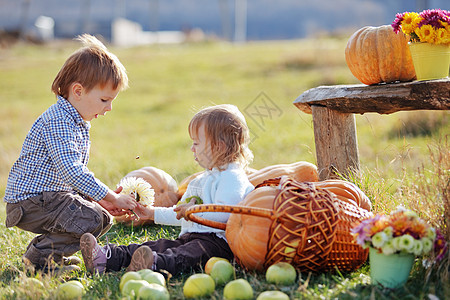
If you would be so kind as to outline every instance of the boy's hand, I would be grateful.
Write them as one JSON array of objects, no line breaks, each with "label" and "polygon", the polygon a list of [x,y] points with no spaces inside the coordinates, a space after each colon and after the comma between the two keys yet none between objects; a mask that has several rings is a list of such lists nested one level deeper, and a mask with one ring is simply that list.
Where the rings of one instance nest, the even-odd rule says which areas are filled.
[{"label": "boy's hand", "polygon": [[185,214],[187,210],[188,209],[196,204],[196,199],[194,198],[192,198],[190,202],[185,204],[181,204],[175,207],[174,210],[177,214],[176,218],[178,219],[185,218],[186,220],[190,220],[187,218],[186,219],[186,214]]},{"label": "boy's hand", "polygon": [[103,199],[97,202],[100,205],[108,211],[111,215],[116,216],[121,216],[127,214],[127,211],[125,211],[116,207],[111,203]]},{"label": "boy's hand", "polygon": [[117,214],[121,210],[126,210],[124,211],[133,210],[136,208],[137,204],[133,196],[130,195],[120,194],[121,190],[122,192],[122,187],[120,187],[114,191],[110,190],[103,200],[107,202],[111,205],[106,204],[106,207],[102,205],[106,209],[111,210],[110,213],[114,215],[112,212],[116,213]]}]

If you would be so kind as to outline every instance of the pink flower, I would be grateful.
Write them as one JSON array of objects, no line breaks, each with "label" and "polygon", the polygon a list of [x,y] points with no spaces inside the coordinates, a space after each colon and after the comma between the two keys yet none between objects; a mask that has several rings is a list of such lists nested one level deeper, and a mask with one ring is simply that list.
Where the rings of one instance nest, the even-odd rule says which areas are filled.
[{"label": "pink flower", "polygon": [[398,33],[400,30],[400,26],[406,12],[404,13],[397,13],[396,15],[396,19],[392,22],[391,26],[392,26],[395,33]]},{"label": "pink flower", "polygon": [[438,229],[436,233],[436,238],[434,242],[434,252],[436,256],[436,260],[437,262],[441,261],[444,257],[448,249],[448,245],[444,237],[440,232]]},{"label": "pink flower", "polygon": [[423,19],[418,25],[419,28],[423,26],[424,25],[430,25],[434,27],[435,29],[439,28],[443,28],[442,24],[439,22],[442,21],[449,23],[449,16],[444,13],[444,12],[448,13],[446,11],[435,9],[424,10],[419,14]]},{"label": "pink flower", "polygon": [[375,217],[368,219],[364,220],[357,226],[351,229],[351,233],[353,233],[356,237],[356,241],[359,245],[363,246],[364,245],[366,241],[370,241],[372,236],[372,229],[374,225],[381,217],[380,215],[376,215]]}]

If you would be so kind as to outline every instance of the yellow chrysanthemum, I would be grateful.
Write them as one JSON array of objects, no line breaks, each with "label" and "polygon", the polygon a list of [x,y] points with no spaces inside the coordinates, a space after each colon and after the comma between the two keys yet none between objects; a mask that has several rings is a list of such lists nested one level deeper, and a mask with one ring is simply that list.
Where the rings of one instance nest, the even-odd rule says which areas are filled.
[{"label": "yellow chrysanthemum", "polygon": [[436,44],[450,44],[450,26],[448,25],[443,28],[440,28],[436,30]]},{"label": "yellow chrysanthemum", "polygon": [[148,182],[141,178],[131,177],[125,177],[120,181],[119,186],[122,186],[123,189],[121,193],[124,194],[131,194],[135,196],[136,201],[145,206],[149,206],[153,205],[154,201],[154,197],[155,193],[151,186]]},{"label": "yellow chrysanthemum", "polygon": [[424,25],[419,28],[416,29],[415,32],[419,38],[421,42],[434,43],[435,43],[436,37],[436,31],[433,27],[433,26],[426,24],[428,25]]},{"label": "yellow chrysanthemum", "polygon": [[404,14],[403,20],[401,23],[401,27],[403,32],[408,35],[409,35],[414,32],[418,25],[421,21],[422,19],[417,12],[409,12]]}]

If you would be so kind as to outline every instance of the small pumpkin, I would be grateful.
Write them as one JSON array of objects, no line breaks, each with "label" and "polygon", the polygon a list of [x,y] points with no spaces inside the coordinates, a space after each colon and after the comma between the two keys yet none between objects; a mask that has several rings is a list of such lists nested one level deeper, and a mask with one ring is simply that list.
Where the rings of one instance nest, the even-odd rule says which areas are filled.
[{"label": "small pumpkin", "polygon": [[414,66],[408,45],[408,38],[401,32],[395,34],[390,24],[377,27],[367,26],[360,29],[353,34],[349,39],[345,49],[345,58],[348,66],[353,75],[360,81],[367,85],[382,83],[389,83],[397,81],[403,82],[410,81],[416,78]]},{"label": "small pumpkin", "polygon": [[181,200],[182,195],[183,196],[187,189],[188,184],[195,178],[199,175],[203,173],[205,171],[199,171],[201,172],[197,172],[186,177],[182,180],[178,186],[177,191],[178,196]]},{"label": "small pumpkin", "polygon": [[[134,177],[141,178],[150,183],[155,192],[155,199],[154,206],[165,207],[170,207],[176,204],[181,197],[178,196],[177,191],[178,187],[176,181],[169,174],[162,170],[152,166],[148,166],[130,172],[123,177]],[[126,216],[115,217],[115,220],[120,223],[124,223],[127,225],[131,225],[131,220]],[[139,220],[137,221],[133,221],[133,226],[139,226],[147,224],[151,224],[154,222],[148,221]]]},{"label": "small pumpkin", "polygon": [[303,181],[316,182],[319,178],[317,168],[314,164],[308,162],[302,161],[292,163],[288,164],[279,164],[268,166],[259,170],[255,171],[248,175],[250,182],[255,186],[262,183],[266,180],[276,178],[285,175],[297,181]]},{"label": "small pumpkin", "polygon": [[312,183],[317,187],[327,190],[335,195],[339,199],[343,201],[362,208],[370,212],[372,205],[370,199],[354,184],[350,182],[342,180],[335,179],[331,179]]}]

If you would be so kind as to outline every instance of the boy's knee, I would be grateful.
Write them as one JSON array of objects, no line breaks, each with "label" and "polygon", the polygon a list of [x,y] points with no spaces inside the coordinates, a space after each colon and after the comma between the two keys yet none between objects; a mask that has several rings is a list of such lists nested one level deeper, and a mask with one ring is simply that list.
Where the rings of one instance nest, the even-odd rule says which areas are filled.
[{"label": "boy's knee", "polygon": [[107,212],[99,205],[95,204],[94,207],[93,211],[94,215],[93,221],[91,223],[91,227],[88,232],[92,233],[94,236],[99,237],[106,233],[111,227],[113,222],[112,216]]}]

